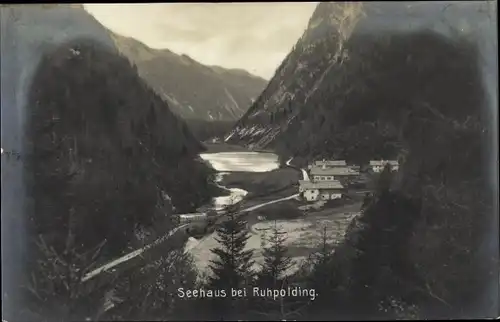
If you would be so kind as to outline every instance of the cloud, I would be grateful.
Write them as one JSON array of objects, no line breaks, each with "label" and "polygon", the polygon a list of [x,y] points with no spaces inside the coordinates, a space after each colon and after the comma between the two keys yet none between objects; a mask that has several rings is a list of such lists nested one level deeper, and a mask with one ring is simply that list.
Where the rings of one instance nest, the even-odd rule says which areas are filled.
[{"label": "cloud", "polygon": [[137,4],[86,4],[85,8],[97,19],[107,27],[117,33],[135,38],[153,48],[167,48],[178,53],[184,53],[205,64],[233,68],[242,68],[262,77],[269,79],[283,59],[302,34],[317,3],[205,3]]}]

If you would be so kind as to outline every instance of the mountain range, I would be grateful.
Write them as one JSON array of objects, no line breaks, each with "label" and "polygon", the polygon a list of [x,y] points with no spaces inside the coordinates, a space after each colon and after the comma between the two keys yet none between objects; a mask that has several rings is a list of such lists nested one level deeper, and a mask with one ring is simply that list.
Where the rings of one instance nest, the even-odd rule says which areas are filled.
[{"label": "mountain range", "polygon": [[236,121],[244,114],[266,85],[267,81],[240,69],[227,69],[216,66],[206,66],[185,55],[178,55],[167,49],[153,49],[137,40],[112,33],[115,44],[119,51],[135,64],[140,75],[169,105],[172,111],[183,118],[189,120],[222,121]]},{"label": "mountain range", "polygon": [[[364,98],[378,91],[381,83],[379,77],[405,77],[402,71],[390,74],[388,70],[396,70],[401,67],[390,66],[388,61],[381,61],[380,55],[390,49],[391,41],[400,41],[403,36],[410,34],[415,37],[415,43],[423,44],[427,41],[436,41],[439,35],[463,38],[475,37],[488,28],[488,23],[484,18],[484,13],[489,11],[487,2],[465,2],[459,5],[449,5],[439,2],[430,4],[402,2],[398,4],[362,3],[325,3],[319,4],[312,16],[304,33],[281,64],[263,92],[226,137],[228,142],[241,143],[258,147],[281,147],[289,154],[317,154],[321,151],[331,155],[332,142],[323,140],[335,137],[330,130],[343,132],[351,125],[340,114],[353,114],[355,121],[376,121],[381,110],[398,103],[392,98],[400,93],[387,88],[385,94],[378,94],[377,100],[371,99],[376,106],[364,109]],[[431,61],[424,49],[416,47],[409,40],[392,59],[401,59],[400,65],[412,73],[424,58],[430,64],[437,64],[437,58]],[[415,84],[407,89],[415,89],[414,93],[403,93],[412,96],[397,98],[401,100],[413,101],[413,95],[419,95]],[[491,47],[486,36],[478,39],[482,48]],[[304,125],[310,125],[314,133],[306,130]],[[428,72],[430,78],[433,65],[429,65]],[[394,78],[394,86],[403,80]],[[294,146],[286,150],[287,141]],[[306,121],[314,119],[315,126]],[[369,77],[363,75],[377,71]],[[424,77],[413,73],[412,77]],[[396,157],[393,152],[388,154],[392,157]],[[391,135],[387,129],[386,135]]]}]

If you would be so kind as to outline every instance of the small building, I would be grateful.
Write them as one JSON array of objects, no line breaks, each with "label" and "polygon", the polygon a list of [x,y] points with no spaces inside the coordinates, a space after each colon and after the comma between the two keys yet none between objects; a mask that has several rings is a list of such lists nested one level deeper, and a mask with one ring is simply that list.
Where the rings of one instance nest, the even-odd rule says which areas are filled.
[{"label": "small building", "polygon": [[346,161],[344,160],[318,160],[320,161],[315,161],[312,166],[316,166],[337,167],[346,167],[347,165]]},{"label": "small building", "polygon": [[373,171],[377,173],[383,172],[382,171],[388,163],[391,167],[391,171],[398,171],[399,169],[399,162],[396,160],[373,160],[371,161],[370,162],[370,166]]},{"label": "small building", "polygon": [[331,200],[340,199],[345,191],[344,187],[342,185],[339,181],[332,181],[314,182],[302,180],[299,183],[299,191],[305,200],[310,201],[327,200]]},{"label": "small building", "polygon": [[320,167],[314,165],[310,170],[310,176],[313,181],[328,181],[337,180],[340,178],[348,176],[355,176],[359,175],[359,171],[355,169],[346,166],[344,167],[328,167],[324,166]]},{"label": "small building", "polygon": [[311,164],[308,167],[309,170],[313,168],[314,167],[324,167],[322,166],[329,167],[346,167],[347,165],[346,161],[344,160],[328,160],[322,159],[324,160],[319,160],[315,161]]},{"label": "small building", "polygon": [[205,213],[190,213],[186,214],[182,214],[178,215],[180,224],[183,224],[195,222],[206,221],[207,219],[207,214]]}]

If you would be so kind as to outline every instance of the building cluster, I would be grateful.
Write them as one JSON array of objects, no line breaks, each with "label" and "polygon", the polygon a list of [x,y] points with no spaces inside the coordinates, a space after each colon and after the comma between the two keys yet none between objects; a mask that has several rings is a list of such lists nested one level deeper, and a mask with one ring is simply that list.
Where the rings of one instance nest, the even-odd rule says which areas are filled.
[{"label": "building cluster", "polygon": [[370,167],[372,171],[377,173],[382,172],[386,165],[389,164],[391,168],[392,171],[398,171],[399,169],[399,162],[395,160],[374,160],[370,161]]},{"label": "building cluster", "polygon": [[[352,165],[348,165],[345,160],[322,160],[314,162],[308,166],[308,173],[309,177],[299,181],[299,192],[306,201],[330,200],[339,199],[344,195],[347,190],[344,183],[360,175],[360,166]],[[370,170],[377,173],[382,171],[387,164],[391,165],[391,170],[396,171],[400,170],[398,161],[388,160],[375,161],[370,161]]]}]

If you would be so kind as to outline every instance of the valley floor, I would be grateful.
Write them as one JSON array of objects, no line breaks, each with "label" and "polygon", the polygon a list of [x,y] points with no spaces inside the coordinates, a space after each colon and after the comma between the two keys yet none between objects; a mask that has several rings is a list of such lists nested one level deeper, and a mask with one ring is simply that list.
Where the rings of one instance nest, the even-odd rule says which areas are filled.
[{"label": "valley floor", "polygon": [[[291,270],[297,269],[308,256],[316,250],[322,241],[322,235],[325,230],[329,243],[336,243],[341,241],[348,226],[352,219],[360,212],[361,202],[356,202],[349,204],[340,206],[333,208],[326,208],[318,210],[312,210],[305,212],[300,218],[290,219],[264,220],[260,221],[256,218],[263,212],[256,212],[250,213],[246,216],[250,237],[247,242],[246,249],[254,249],[254,259],[257,265],[261,264],[263,259],[261,249],[263,233],[270,228],[274,227],[275,223],[279,228],[287,233],[287,239],[286,244],[289,249],[289,254],[294,260],[294,266]],[[203,272],[207,267],[209,260],[213,259],[213,255],[210,250],[218,246],[214,233],[200,240],[200,241],[191,251],[198,269]],[[286,205],[288,203],[283,203],[282,206]]]},{"label": "valley floor", "polygon": [[[317,205],[308,205],[296,198],[269,205],[244,214],[250,236],[245,249],[254,249],[254,259],[257,265],[262,264],[262,243],[263,233],[273,227],[275,223],[287,234],[287,245],[289,249],[289,255],[293,258],[295,263],[291,270],[297,269],[307,257],[318,248],[322,241],[322,236],[325,230],[329,244],[339,242],[343,239],[346,229],[351,221],[360,212],[364,191],[350,193],[351,198],[340,201],[336,204],[327,206]],[[239,188],[249,191],[248,195],[239,203],[241,210],[270,201],[298,194],[298,180],[303,177],[299,168],[285,167],[265,172],[234,172],[226,174],[221,181],[222,185],[231,188]],[[197,267],[201,272],[206,271],[209,261],[214,258],[210,250],[218,246],[214,232],[198,240],[191,238],[187,246],[195,261]]]}]

